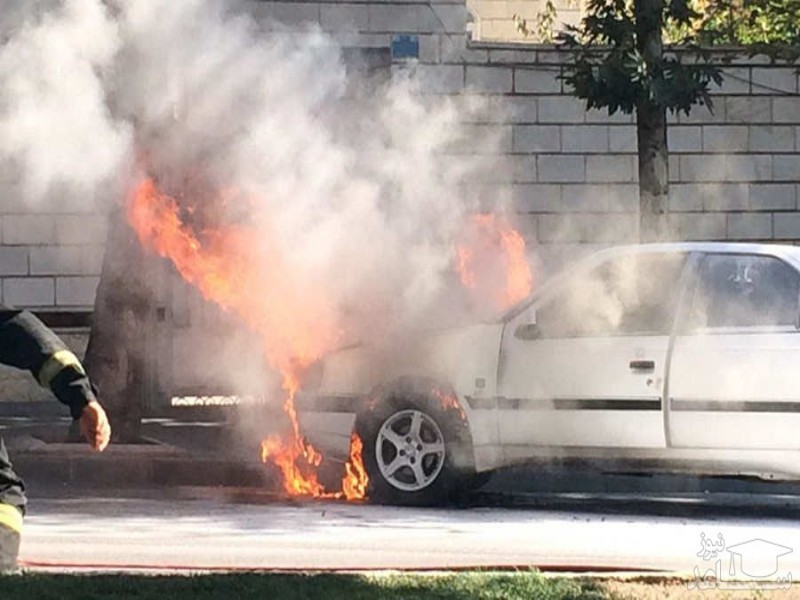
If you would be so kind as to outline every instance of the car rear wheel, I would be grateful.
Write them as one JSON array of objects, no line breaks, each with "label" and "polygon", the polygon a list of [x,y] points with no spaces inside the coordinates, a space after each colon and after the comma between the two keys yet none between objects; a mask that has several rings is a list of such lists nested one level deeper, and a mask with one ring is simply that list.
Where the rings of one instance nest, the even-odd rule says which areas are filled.
[{"label": "car rear wheel", "polygon": [[435,399],[420,395],[415,397],[401,396],[390,396],[371,409],[359,415],[356,422],[356,430],[364,444],[363,457],[369,480],[368,496],[372,501],[380,503],[421,506],[441,504],[451,499],[463,485],[465,469],[458,464],[463,462],[459,457],[467,456],[471,451],[467,424],[454,409],[440,406]]}]

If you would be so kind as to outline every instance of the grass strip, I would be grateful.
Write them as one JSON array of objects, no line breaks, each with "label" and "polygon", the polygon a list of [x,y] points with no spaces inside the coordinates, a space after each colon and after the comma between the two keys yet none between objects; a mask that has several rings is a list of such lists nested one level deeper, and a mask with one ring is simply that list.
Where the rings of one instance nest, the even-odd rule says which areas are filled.
[{"label": "grass strip", "polygon": [[60,600],[71,599],[92,600],[166,600],[249,599],[268,600],[273,598],[283,600],[377,600],[385,598],[395,600],[602,600],[610,597],[600,584],[588,580],[545,577],[534,571],[511,573],[474,572],[447,574],[385,574],[355,575],[323,574],[245,574],[170,576],[124,575],[65,575],[27,573],[19,575],[0,576],[0,599],[5,600]]}]

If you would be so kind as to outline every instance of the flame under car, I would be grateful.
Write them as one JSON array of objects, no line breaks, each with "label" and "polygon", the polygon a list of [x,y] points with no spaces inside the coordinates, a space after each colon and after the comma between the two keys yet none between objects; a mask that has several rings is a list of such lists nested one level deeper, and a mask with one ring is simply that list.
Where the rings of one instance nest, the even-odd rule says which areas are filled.
[{"label": "flame under car", "polygon": [[310,442],[325,452],[346,458],[353,430],[363,441],[364,465],[369,476],[369,498],[381,502],[421,505],[440,503],[482,482],[484,475],[502,467],[529,462],[585,462],[616,471],[666,471],[771,478],[800,477],[800,328],[800,249],[786,246],[709,243],[678,243],[621,247],[596,253],[547,283],[496,321],[424,335],[391,350],[363,345],[328,354],[315,367],[297,404],[301,427]]}]

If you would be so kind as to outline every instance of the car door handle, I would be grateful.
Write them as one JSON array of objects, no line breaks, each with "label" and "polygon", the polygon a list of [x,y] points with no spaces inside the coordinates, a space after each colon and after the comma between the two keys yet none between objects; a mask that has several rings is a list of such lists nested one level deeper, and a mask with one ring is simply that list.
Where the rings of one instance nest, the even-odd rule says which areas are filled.
[{"label": "car door handle", "polygon": [[632,360],[629,364],[630,370],[655,370],[655,362],[651,360]]}]

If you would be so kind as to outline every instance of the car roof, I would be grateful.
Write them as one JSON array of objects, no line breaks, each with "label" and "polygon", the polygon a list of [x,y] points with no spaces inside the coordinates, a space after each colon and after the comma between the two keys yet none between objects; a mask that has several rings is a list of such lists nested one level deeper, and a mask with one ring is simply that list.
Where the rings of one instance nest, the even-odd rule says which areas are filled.
[{"label": "car roof", "polygon": [[600,257],[616,254],[662,252],[691,252],[745,254],[759,254],[772,255],[780,257],[791,257],[800,261],[800,247],[791,245],[726,242],[667,242],[663,243],[648,243],[617,246],[596,252],[593,256]]},{"label": "car roof", "polygon": [[[632,244],[615,246],[589,254],[572,263],[570,267],[558,273],[554,278],[558,279],[569,276],[575,268],[591,268],[606,259],[618,255],[669,252],[702,253],[757,254],[774,256],[787,260],[800,270],[800,246],[794,246],[786,244],[770,244],[727,242],[659,242],[655,243]],[[539,294],[541,290],[536,291],[506,311],[500,320],[506,320],[513,317],[523,311]]]}]

